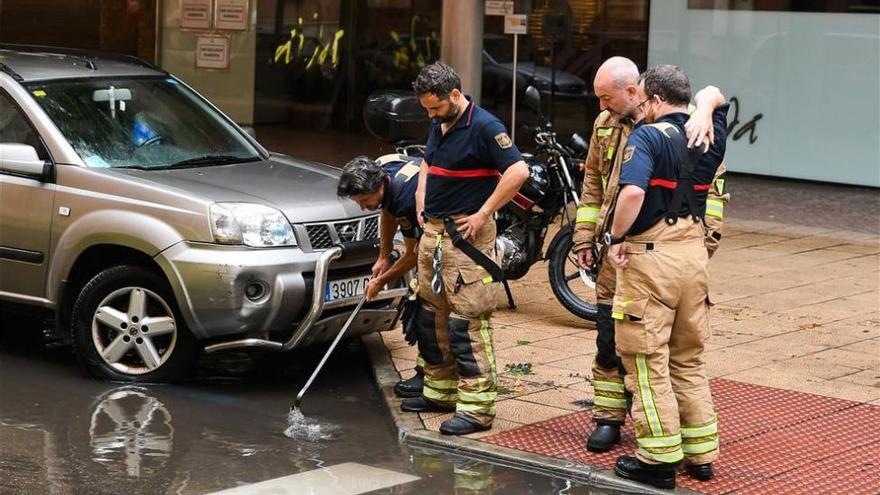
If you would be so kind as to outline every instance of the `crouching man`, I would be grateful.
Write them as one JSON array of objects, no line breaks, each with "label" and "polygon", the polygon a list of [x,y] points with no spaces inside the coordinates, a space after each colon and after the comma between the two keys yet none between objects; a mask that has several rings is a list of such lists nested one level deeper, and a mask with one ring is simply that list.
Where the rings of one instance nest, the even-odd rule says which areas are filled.
[{"label": "crouching man", "polygon": [[[339,179],[337,190],[338,196],[351,198],[364,210],[375,211],[381,209],[380,232],[380,254],[372,269],[372,278],[365,291],[366,299],[371,301],[386,284],[393,282],[417,265],[417,245],[421,230],[416,216],[415,197],[418,181],[420,158],[413,158],[403,155],[386,155],[375,161],[363,156],[356,157],[346,164]],[[397,383],[394,388],[395,394],[401,397],[421,397],[422,391],[424,363],[419,355],[414,377]],[[394,237],[399,227],[405,243],[405,253],[392,264],[391,257]],[[407,336],[407,340],[411,345],[415,343],[415,332]]]}]

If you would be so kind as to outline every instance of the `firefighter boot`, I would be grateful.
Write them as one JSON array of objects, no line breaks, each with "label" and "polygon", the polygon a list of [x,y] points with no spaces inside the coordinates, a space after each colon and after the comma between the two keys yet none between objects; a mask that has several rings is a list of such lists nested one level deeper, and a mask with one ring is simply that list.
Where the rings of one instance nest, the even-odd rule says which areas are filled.
[{"label": "firefighter boot", "polygon": [[414,376],[408,379],[399,381],[394,387],[394,394],[399,397],[408,398],[420,397],[422,393],[424,381],[424,370],[416,367]]},{"label": "firefighter boot", "polygon": [[620,456],[617,460],[615,466],[615,473],[619,476],[623,478],[648,484],[659,488],[672,489],[676,488],[675,470],[676,464],[662,463],[664,464],[647,464],[634,457],[628,456]]},{"label": "firefighter boot", "polygon": [[606,452],[612,449],[620,440],[620,425],[611,423],[598,423],[596,429],[589,435],[587,442],[587,449],[593,452]]},{"label": "firefighter boot", "polygon": [[407,398],[403,400],[400,407],[402,411],[407,412],[451,412],[455,410],[455,405],[445,405],[433,402],[423,397],[415,397],[413,398]]},{"label": "firefighter boot", "polygon": [[707,481],[711,479],[714,475],[712,467],[712,463],[703,464],[687,465],[686,470],[691,476],[701,481]]},{"label": "firefighter boot", "polygon": [[491,425],[484,425],[472,417],[457,412],[453,417],[441,423],[439,430],[442,434],[449,435],[465,435],[479,431],[487,430],[491,428]]}]

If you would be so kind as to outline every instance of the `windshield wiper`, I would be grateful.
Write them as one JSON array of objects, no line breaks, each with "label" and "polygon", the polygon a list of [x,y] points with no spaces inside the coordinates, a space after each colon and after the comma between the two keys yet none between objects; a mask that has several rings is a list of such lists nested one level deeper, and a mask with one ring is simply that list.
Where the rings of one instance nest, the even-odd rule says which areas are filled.
[{"label": "windshield wiper", "polygon": [[179,161],[169,165],[158,167],[152,169],[162,169],[183,168],[208,166],[237,163],[259,161],[260,157],[253,157],[249,158],[230,155],[204,155]]}]

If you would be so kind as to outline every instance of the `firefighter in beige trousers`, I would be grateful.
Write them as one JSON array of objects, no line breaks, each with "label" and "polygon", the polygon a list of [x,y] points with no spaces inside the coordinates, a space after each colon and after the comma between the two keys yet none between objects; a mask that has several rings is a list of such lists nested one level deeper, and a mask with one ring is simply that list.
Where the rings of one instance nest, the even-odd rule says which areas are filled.
[{"label": "firefighter in beige trousers", "polygon": [[703,360],[704,343],[708,335],[708,257],[703,220],[707,195],[725,151],[728,104],[713,112],[714,144],[688,152],[684,129],[690,92],[688,79],[678,67],[663,65],[646,70],[639,87],[647,125],[638,125],[628,139],[621,167],[619,189],[612,227],[605,240],[610,247],[608,257],[618,268],[612,316],[616,321],[616,349],[626,370],[625,388],[633,394],[632,416],[638,447],[635,457],[621,455],[614,468],[618,475],[664,488],[675,488],[675,467],[684,459],[691,475],[702,480],[712,478],[712,464],[719,456],[718,426]]},{"label": "firefighter in beige trousers", "polygon": [[[423,68],[413,86],[421,104],[434,121],[427,139],[425,157],[420,166],[416,205],[424,224],[424,232],[419,245],[419,292],[423,305],[415,318],[420,352],[425,364],[422,397],[406,398],[400,408],[407,412],[455,411],[454,415],[439,426],[442,434],[462,435],[490,428],[495,415],[496,373],[492,342],[491,316],[496,304],[495,283],[502,276],[495,260],[495,212],[510,200],[528,177],[528,168],[500,120],[478,106],[462,93],[460,78],[450,66],[437,62]],[[450,235],[461,238],[454,243]]]},{"label": "firefighter in beige trousers", "polygon": [[[581,206],[577,212],[572,252],[576,252],[580,266],[587,268],[593,263],[593,247],[602,241],[602,236],[610,225],[610,210],[617,193],[622,153],[635,122],[642,118],[637,91],[639,74],[635,63],[625,57],[613,57],[601,64],[594,81],[594,88],[602,111],[595,121],[586,162]],[[592,383],[594,391],[593,420],[597,425],[587,439],[587,448],[592,451],[603,452],[612,449],[620,440],[620,429],[626,417],[626,399],[619,359],[616,354],[614,339],[614,320],[610,317],[616,282],[615,266],[603,260],[595,260],[598,270],[596,282],[597,316],[597,352],[592,364]],[[713,86],[707,86],[694,96],[696,105],[686,126],[694,144],[699,145],[712,129],[712,111],[725,101],[719,90]],[[725,198],[712,197],[712,192],[724,184],[722,164],[709,199],[712,216],[709,232],[707,236],[707,248],[711,239],[712,252],[720,239],[721,219]]]}]

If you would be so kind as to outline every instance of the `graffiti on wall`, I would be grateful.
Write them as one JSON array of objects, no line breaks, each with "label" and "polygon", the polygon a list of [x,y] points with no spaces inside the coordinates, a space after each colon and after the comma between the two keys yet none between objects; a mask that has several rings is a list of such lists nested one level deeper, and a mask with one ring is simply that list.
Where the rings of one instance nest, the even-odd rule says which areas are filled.
[{"label": "graffiti on wall", "polygon": [[728,126],[728,136],[737,141],[748,133],[748,141],[750,145],[755,143],[759,137],[756,134],[756,128],[757,122],[763,118],[763,113],[756,113],[751,119],[742,124],[739,119],[740,107],[740,102],[738,97],[730,97],[730,103],[733,113],[733,117],[729,119]]}]

